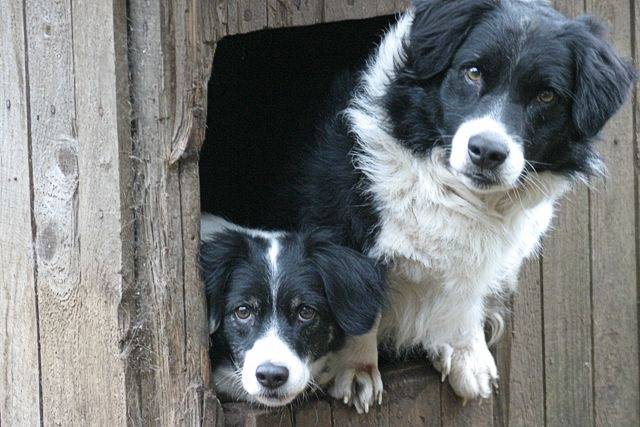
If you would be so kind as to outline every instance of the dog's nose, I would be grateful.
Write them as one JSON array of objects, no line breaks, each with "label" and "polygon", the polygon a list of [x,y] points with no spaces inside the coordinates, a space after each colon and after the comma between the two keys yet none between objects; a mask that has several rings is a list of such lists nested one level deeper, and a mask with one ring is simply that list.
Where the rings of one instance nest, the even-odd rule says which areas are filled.
[{"label": "dog's nose", "polygon": [[289,376],[289,372],[286,367],[269,363],[259,365],[256,371],[256,377],[259,383],[263,386],[270,389],[278,388],[286,382]]},{"label": "dog's nose", "polygon": [[468,149],[469,156],[473,164],[474,164],[482,169],[494,169],[503,164],[508,156],[509,152],[507,145],[498,138],[500,137],[489,134],[480,134],[469,138]]}]

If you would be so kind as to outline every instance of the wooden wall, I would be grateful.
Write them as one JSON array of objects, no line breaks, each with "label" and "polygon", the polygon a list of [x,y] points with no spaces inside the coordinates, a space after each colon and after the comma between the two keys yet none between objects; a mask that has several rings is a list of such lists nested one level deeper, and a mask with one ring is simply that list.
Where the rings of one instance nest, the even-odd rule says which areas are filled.
[{"label": "wooden wall", "polygon": [[211,11],[203,9],[210,2],[123,0],[78,1],[0,0],[0,241],[0,425],[214,425],[219,407],[211,391],[204,295],[196,263],[199,238],[199,197],[196,141],[202,140],[206,84],[212,62]]},{"label": "wooden wall", "polygon": [[[230,425],[600,425],[639,425],[638,314],[638,125],[640,110],[637,102],[629,105],[609,124],[601,149],[610,171],[606,181],[580,187],[564,201],[541,260],[530,261],[523,270],[519,294],[514,299],[508,333],[495,350],[501,373],[500,392],[490,401],[462,404],[426,363],[386,369],[386,403],[361,417],[339,403],[320,400],[273,412],[247,409],[243,404],[226,404],[224,417],[210,387],[204,303],[197,268],[199,200],[197,154],[204,135],[207,86],[216,41],[225,35],[262,29],[382,15],[402,9],[407,0],[125,0],[85,1],[0,0],[0,425],[101,424],[216,425],[224,421]],[[637,58],[640,9],[634,0],[555,0],[556,7],[569,14],[591,13],[609,22],[612,40],[626,56]]]}]

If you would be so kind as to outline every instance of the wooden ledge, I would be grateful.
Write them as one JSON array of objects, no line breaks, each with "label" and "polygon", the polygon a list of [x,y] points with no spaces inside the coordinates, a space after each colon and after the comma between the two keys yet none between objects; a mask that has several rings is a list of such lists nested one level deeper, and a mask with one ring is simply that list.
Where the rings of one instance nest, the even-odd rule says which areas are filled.
[{"label": "wooden ledge", "polygon": [[256,408],[244,403],[228,403],[223,405],[226,426],[341,426],[435,426],[493,424],[493,401],[484,401],[470,402],[464,407],[461,400],[454,395],[447,383],[441,383],[440,374],[430,367],[428,363],[412,362],[401,366],[391,366],[383,368],[383,377],[385,388],[383,404],[372,408],[368,414],[358,415],[354,409],[327,397],[323,397],[312,401],[295,403],[289,407],[273,410]]}]

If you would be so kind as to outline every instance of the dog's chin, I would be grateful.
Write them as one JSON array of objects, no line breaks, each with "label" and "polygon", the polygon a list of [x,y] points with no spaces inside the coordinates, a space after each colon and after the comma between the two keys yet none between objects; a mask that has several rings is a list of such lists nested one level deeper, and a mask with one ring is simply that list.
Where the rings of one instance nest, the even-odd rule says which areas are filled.
[{"label": "dog's chin", "polygon": [[278,392],[266,391],[262,391],[259,393],[251,396],[256,402],[262,405],[270,407],[277,407],[286,405],[293,401],[300,393],[283,394]]},{"label": "dog's chin", "polygon": [[463,185],[472,191],[479,194],[490,194],[509,191],[515,187],[515,184],[510,184],[500,178],[476,172],[464,171],[459,171],[454,169],[455,176],[460,180]]}]

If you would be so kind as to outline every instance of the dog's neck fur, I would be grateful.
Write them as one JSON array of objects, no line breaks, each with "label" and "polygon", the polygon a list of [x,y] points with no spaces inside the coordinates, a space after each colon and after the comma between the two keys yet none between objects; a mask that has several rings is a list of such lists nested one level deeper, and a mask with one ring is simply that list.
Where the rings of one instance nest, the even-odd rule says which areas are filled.
[{"label": "dog's neck fur", "polygon": [[422,197],[465,216],[497,225],[512,215],[525,212],[544,202],[554,202],[572,185],[569,178],[550,173],[537,174],[533,173],[527,177],[519,187],[509,190],[483,194],[472,190],[462,183],[449,168],[446,149],[437,147],[427,156],[420,158],[399,143],[384,125],[388,121],[381,100],[399,65],[405,60],[404,51],[413,20],[413,13],[410,9],[385,36],[361,78],[360,84],[350,106],[345,112],[356,135],[356,167],[362,171],[371,183],[368,190],[380,205],[395,204],[395,209],[402,210],[409,206],[398,205],[398,201],[413,197]]}]

